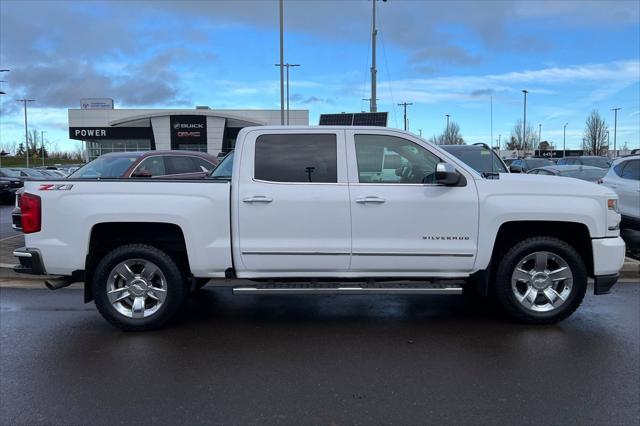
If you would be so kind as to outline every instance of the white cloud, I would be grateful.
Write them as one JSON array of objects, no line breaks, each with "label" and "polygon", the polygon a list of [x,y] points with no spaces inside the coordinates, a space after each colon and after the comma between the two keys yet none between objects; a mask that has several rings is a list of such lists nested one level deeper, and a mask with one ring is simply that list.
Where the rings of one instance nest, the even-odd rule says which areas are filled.
[{"label": "white cloud", "polygon": [[627,87],[638,82],[638,75],[640,75],[640,60],[627,60],[608,63],[579,65],[566,67],[554,67],[497,74],[474,76],[460,76],[442,77],[427,79],[407,79],[388,82],[395,93],[414,102],[435,103],[444,101],[479,100],[484,99],[473,95],[478,89],[493,89],[497,97],[502,93],[517,92],[526,87],[531,94],[543,94],[550,95],[555,94],[565,86],[598,83],[598,88],[589,92],[587,101],[592,102],[610,96]]}]

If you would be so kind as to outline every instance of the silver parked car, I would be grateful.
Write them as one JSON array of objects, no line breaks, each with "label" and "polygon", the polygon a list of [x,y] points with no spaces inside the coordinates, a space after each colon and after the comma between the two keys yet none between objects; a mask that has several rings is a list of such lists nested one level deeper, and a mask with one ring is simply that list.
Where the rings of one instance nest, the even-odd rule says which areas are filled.
[{"label": "silver parked car", "polygon": [[603,178],[602,183],[611,188],[619,195],[618,207],[622,216],[621,227],[640,230],[640,155],[633,155],[616,159],[611,167]]},{"label": "silver parked car", "polygon": [[598,167],[574,165],[554,165],[552,166],[546,166],[537,168],[529,171],[528,174],[549,175],[577,178],[578,179],[597,183],[601,183],[601,180],[607,172],[607,170]]}]

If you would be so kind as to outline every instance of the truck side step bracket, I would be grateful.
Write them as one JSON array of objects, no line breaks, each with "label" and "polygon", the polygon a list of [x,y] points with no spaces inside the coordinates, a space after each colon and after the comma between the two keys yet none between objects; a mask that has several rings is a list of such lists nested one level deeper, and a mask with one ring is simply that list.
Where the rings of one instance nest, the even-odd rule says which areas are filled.
[{"label": "truck side step bracket", "polygon": [[258,294],[290,295],[299,294],[324,295],[342,294],[357,295],[408,295],[425,294],[448,295],[461,295],[463,291],[461,286],[447,285],[411,286],[402,285],[394,286],[364,286],[352,285],[344,286],[316,285],[302,284],[298,285],[286,284],[279,285],[269,284],[271,285],[249,286],[237,287],[233,288],[233,295],[251,294],[249,295]]}]

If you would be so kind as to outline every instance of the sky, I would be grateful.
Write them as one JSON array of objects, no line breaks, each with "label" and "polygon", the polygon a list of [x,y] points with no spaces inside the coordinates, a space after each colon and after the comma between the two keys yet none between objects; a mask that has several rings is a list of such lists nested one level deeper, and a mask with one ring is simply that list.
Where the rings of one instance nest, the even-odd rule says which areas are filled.
[{"label": "sky", "polygon": [[[408,102],[409,130],[427,137],[442,133],[448,113],[459,126],[467,143],[489,142],[507,138],[515,122],[523,116],[523,89],[527,89],[527,121],[542,128],[542,138],[561,148],[565,122],[567,149],[581,146],[587,114],[597,109],[609,125],[613,139],[614,115],[611,109],[618,107],[617,146],[640,147],[640,2],[619,0],[597,1],[452,1],[391,0],[377,3],[378,49],[378,110],[389,112],[389,127],[403,127],[402,102]],[[116,108],[192,108],[198,104],[218,108],[279,108],[279,35],[278,2],[274,0],[151,1],[35,1],[1,0],[0,5],[0,68],[11,72],[1,73],[0,118],[0,148],[24,140],[23,106],[14,100],[26,97],[36,99],[29,107],[29,127],[46,131],[46,140],[57,150],[76,150],[80,143],[68,139],[67,108],[78,108],[81,97],[113,97]],[[320,113],[367,111],[370,94],[371,38],[371,0],[284,0],[285,62],[302,64],[290,72],[291,109],[309,109],[311,124],[317,124]]]}]

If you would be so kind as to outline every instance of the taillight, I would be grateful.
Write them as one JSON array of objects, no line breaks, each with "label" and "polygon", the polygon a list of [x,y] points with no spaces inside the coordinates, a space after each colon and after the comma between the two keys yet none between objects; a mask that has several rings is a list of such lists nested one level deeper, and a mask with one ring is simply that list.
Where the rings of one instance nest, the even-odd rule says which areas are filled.
[{"label": "taillight", "polygon": [[21,196],[19,202],[21,216],[22,230],[25,233],[30,233],[39,232],[41,229],[41,199],[39,196],[25,192]]}]

